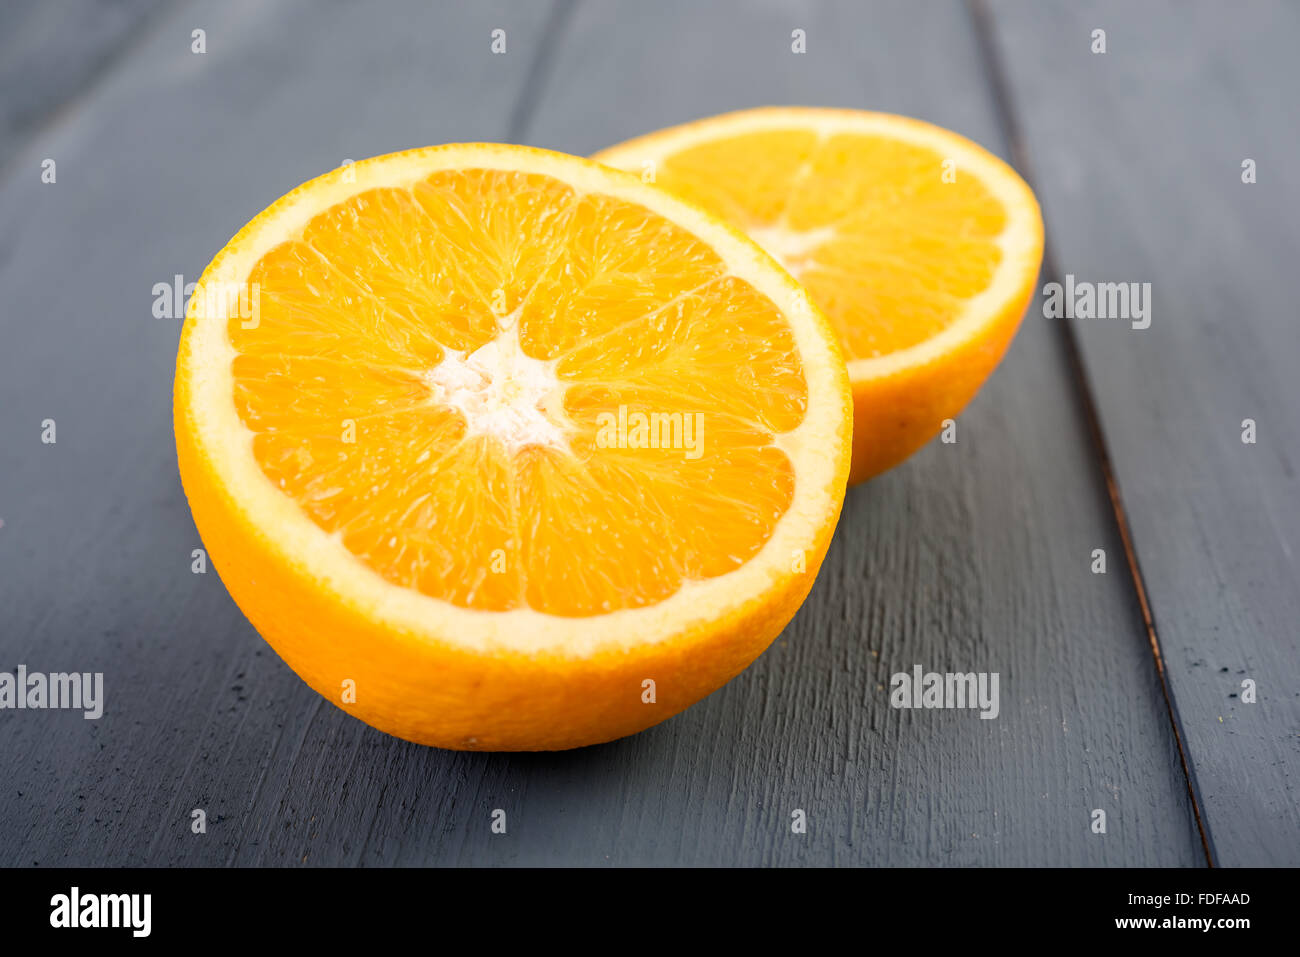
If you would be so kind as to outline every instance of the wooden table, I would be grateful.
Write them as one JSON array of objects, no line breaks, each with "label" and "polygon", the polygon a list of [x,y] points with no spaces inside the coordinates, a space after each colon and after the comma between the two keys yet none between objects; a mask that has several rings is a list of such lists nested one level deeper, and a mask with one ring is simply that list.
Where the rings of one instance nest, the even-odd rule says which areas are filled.
[{"label": "wooden table", "polygon": [[[793,2],[323,2],[73,3],[0,7],[0,651],[5,669],[104,671],[107,709],[97,722],[69,712],[0,711],[0,863],[12,865],[505,864],[1300,865],[1300,574],[1300,327],[1297,323],[1300,6],[1284,2]],[[329,705],[299,681],[248,625],[215,575],[190,572],[197,537],[177,476],[169,404],[180,319],[155,317],[155,284],[195,280],[211,255],[253,214],[302,181],[350,159],[436,142],[504,139],[584,154],[634,134],[716,112],[769,102],[858,107],[909,113],[955,129],[1013,161],[1038,189],[1050,245],[1041,281],[1150,282],[1152,323],[1046,318],[1036,301],[1003,365],[959,421],[955,444],[933,443],[903,466],[849,493],[835,541],[811,598],[772,648],[740,678],[677,718],[626,741],[568,753],[504,755],[445,753],[385,737]],[[916,666],[1000,673],[1001,715],[890,709],[889,676]],[[507,834],[490,831],[495,808],[508,811]],[[191,833],[194,808],[207,811],[207,834]],[[792,810],[807,812],[807,834],[791,833]],[[806,31],[807,53],[790,51],[794,29]],[[489,49],[496,28],[506,30],[506,54]],[[57,422],[57,443],[41,442],[45,419]],[[56,182],[42,182],[43,160],[55,160]]]}]

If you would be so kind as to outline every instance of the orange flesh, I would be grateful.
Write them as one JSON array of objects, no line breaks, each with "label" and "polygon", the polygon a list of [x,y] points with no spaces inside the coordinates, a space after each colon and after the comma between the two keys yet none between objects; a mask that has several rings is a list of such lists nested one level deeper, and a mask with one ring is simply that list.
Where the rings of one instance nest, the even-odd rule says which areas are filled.
[{"label": "orange flesh", "polygon": [[[793,468],[772,438],[799,425],[806,409],[806,384],[789,326],[771,301],[734,276],[706,244],[643,207],[602,194],[581,194],[544,175],[473,169],[438,172],[408,189],[388,188],[361,193],[315,217],[300,237],[265,254],[248,277],[258,296],[258,323],[230,319],[236,405],[264,474],[327,532],[335,533],[358,559],[390,581],[470,609],[503,610],[525,607],[561,616],[585,616],[654,604],[688,582],[732,572],[758,552],[793,499]],[[657,415],[653,437],[638,426],[637,414]],[[626,428],[610,432],[622,406]]]},{"label": "orange flesh", "polygon": [[883,356],[930,339],[955,319],[970,298],[989,286],[1002,257],[996,240],[1006,226],[1006,214],[998,201],[980,182],[955,167],[944,168],[945,157],[928,148],[881,136],[839,132],[822,138],[806,129],[794,127],[739,135],[683,149],[663,160],[655,171],[656,183],[714,212],[765,245],[805,287],[833,324],[849,359]]}]

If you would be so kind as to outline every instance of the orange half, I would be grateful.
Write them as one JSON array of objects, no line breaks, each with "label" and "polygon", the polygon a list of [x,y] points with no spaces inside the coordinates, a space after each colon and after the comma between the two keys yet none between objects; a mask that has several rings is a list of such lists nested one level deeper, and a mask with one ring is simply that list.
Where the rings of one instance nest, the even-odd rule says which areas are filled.
[{"label": "orange half", "polygon": [[838,517],[848,469],[851,411],[847,377],[834,333],[802,289],[751,241],[704,212],[632,177],[585,160],[522,147],[475,144],[431,148],[378,157],[309,181],[258,216],[215,257],[192,296],[178,355],[174,422],[181,475],[202,538],[233,597],[268,642],[319,693],[377,728],[417,742],[462,749],[555,749],[609,740],[655,724],[714,690],[751,663],[789,620],[811,586]]},{"label": "orange half", "polygon": [[808,108],[763,108],[713,117],[633,139],[595,154],[596,161],[631,171],[707,209],[746,232],[786,267],[827,315],[844,348],[853,389],[855,417],[851,483],[863,481],[899,463],[936,434],[967,405],[1005,353],[1032,296],[1042,256],[1043,232],[1039,207],[1030,188],[1012,168],[971,141],[931,124],[891,114]]}]

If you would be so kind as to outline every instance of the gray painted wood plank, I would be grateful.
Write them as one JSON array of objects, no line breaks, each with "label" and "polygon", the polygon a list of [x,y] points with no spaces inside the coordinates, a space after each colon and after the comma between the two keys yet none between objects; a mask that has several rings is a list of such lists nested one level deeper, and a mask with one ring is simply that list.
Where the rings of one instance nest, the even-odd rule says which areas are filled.
[{"label": "gray painted wood plank", "polygon": [[[1070,319],[1081,348],[1129,521],[1171,692],[1214,854],[1221,865],[1300,865],[1300,567],[1300,483],[1295,472],[1300,445],[1300,338],[1294,283],[1300,240],[1295,220],[1300,194],[1294,171],[1300,138],[1294,103],[1300,8],[1283,2],[1100,4],[1088,8],[1000,1],[994,5],[996,32],[1060,271],[1082,281],[1151,283],[1150,327],[1097,319]],[[1091,53],[1093,29],[1106,30],[1106,54]],[[1257,443],[1242,443],[1244,419],[1257,422]],[[1257,183],[1242,183],[1242,161],[1257,163]],[[1244,702],[1242,682],[1257,682],[1257,703]]]},{"label": "gray painted wood plank", "polygon": [[0,5],[0,170],[20,147],[42,124],[52,121],[59,108],[88,88],[146,30],[149,20],[164,8],[165,0],[53,0],[49,2],[17,2]]},{"label": "gray painted wood plank", "polygon": [[[1120,549],[1052,329],[1030,318],[1001,370],[961,420],[957,445],[929,447],[902,468],[850,494],[829,560],[807,605],[770,651],[742,676],[680,717],[625,741],[563,754],[499,755],[440,753],[383,736],[320,700],[281,663],[239,614],[215,575],[191,575],[189,550],[199,544],[176,476],[169,412],[177,323],[150,315],[153,283],[196,273],[242,223],[289,187],[344,160],[422,143],[507,136],[526,84],[540,84],[516,131],[527,141],[584,152],[656,125],[765,101],[871,106],[927,116],[1002,150],[970,23],[960,5],[926,5],[917,20],[901,5],[584,4],[567,19],[553,5],[411,3],[369,7],[299,3],[192,5],[162,19],[136,53],[23,154],[0,189],[0,218],[24,241],[0,247],[0,643],[1,667],[104,671],[109,705],[97,723],[67,713],[0,712],[0,773],[8,786],[0,828],[0,864],[48,864],[1200,864],[1193,820],[1132,591],[1120,576],[1088,573],[1091,548]],[[885,689],[891,673],[916,665],[1001,672],[1002,716],[890,710]],[[59,156],[59,183],[43,186],[31,158]],[[787,51],[792,27],[809,29],[809,54],[797,60]],[[510,53],[492,58],[486,36],[497,25],[508,29]],[[209,834],[190,834],[190,809],[209,811]],[[208,54],[189,53],[190,29],[208,29]],[[508,810],[509,834],[490,835],[491,809]],[[1089,811],[1107,810],[1109,834],[1089,834]],[[58,420],[58,444],[40,444],[41,419]],[[809,833],[790,834],[791,809],[808,811]]]},{"label": "gray painted wood plank", "polygon": [[[362,5],[299,2],[186,4],[161,20],[118,69],[18,156],[0,190],[0,368],[0,667],[105,672],[109,710],[98,723],[62,713],[0,712],[5,742],[0,762],[8,790],[0,823],[3,863],[176,862],[218,864],[256,853],[263,832],[328,814],[356,792],[338,778],[335,763],[380,736],[328,712],[248,627],[215,575],[192,576],[189,553],[199,544],[177,477],[171,430],[171,384],[180,320],[153,318],[154,283],[195,279],[210,257],[256,212],[299,183],[346,160],[432,142],[503,138],[552,10],[550,4],[387,3],[388,21]],[[445,754],[410,750],[432,787],[456,794],[456,763]],[[310,752],[308,733],[320,721],[346,740],[335,750]],[[355,772],[372,797],[381,794],[388,769],[381,763]],[[189,835],[189,810],[206,806],[215,822],[204,840]],[[489,31],[497,26],[510,31],[507,55],[491,55]],[[39,424],[48,417],[57,422],[57,445],[41,445]],[[40,158],[57,160],[57,183],[40,183]],[[191,30],[207,32],[207,53],[191,54]]]},{"label": "gray painted wood plank", "polygon": [[[946,863],[1204,864],[1182,775],[1131,586],[1121,575],[1093,576],[1088,567],[1092,548],[1122,553],[1053,331],[1031,313],[1003,367],[960,421],[957,445],[933,444],[899,470],[850,493],[834,546],[812,599],[761,663],[715,698],[741,695],[766,721],[730,745],[743,759],[720,766],[746,819],[686,824],[697,847],[724,826],[732,843],[753,842],[765,861],[789,860],[780,825],[789,808],[809,804],[845,822],[837,834],[811,837],[818,850],[805,859],[901,864]],[[950,126],[1006,155],[967,11],[958,4],[712,3],[707,10],[681,0],[638,14],[635,4],[585,4],[577,15],[528,136],[538,144],[585,153],[639,132],[721,111],[771,102],[863,107],[907,113]],[[894,712],[885,706],[889,675],[914,666],[1001,671],[1013,703],[991,723],[938,712]],[[1102,839],[1080,823],[1095,806],[1125,823]],[[794,28],[806,30],[808,54],[790,53]],[[656,811],[657,789],[641,790],[647,817]],[[765,770],[764,753],[779,772]]]}]

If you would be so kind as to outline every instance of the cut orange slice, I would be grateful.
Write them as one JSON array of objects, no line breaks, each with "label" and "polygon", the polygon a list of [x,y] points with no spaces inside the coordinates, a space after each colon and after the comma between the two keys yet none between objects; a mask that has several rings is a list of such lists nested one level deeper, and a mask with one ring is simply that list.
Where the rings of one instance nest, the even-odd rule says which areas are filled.
[{"label": "cut orange slice", "polygon": [[842,503],[850,455],[851,401],[842,356],[830,326],[798,285],[747,238],[703,212],[631,176],[582,159],[528,148],[478,144],[429,148],[370,159],[311,181],[262,212],[215,257],[192,296],[179,351],[175,388],[175,427],[181,476],[200,533],[233,598],[283,659],[319,693],[375,727],[413,741],[456,749],[559,749],[610,740],[656,724],[724,684],[763,651],[805,598],[825,553]]},{"label": "cut orange slice", "polygon": [[918,449],[964,408],[1003,356],[1032,296],[1042,256],[1043,232],[1039,207],[1029,187],[1009,166],[969,140],[942,128],[900,116],[847,110],[764,108],[719,116],[650,134],[604,150],[593,158],[636,173],[712,211],[750,234],[803,284],[834,325],[846,353],[855,403],[854,447],[850,483],[863,481],[897,464]]}]

